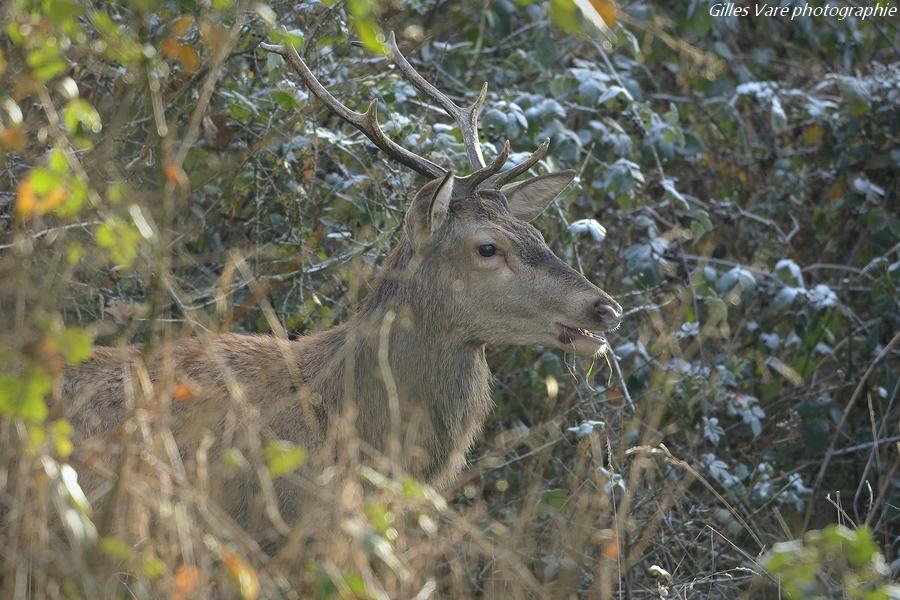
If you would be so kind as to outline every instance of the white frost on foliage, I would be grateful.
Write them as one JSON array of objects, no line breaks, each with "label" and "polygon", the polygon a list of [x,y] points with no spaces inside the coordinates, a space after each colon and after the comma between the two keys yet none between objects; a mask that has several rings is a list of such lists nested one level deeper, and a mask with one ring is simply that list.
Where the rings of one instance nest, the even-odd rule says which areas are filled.
[{"label": "white frost on foliage", "polygon": [[813,307],[820,310],[826,308],[837,306],[838,302],[838,299],[835,293],[825,284],[817,284],[812,290],[808,290],[807,293],[808,298]]},{"label": "white frost on foliage", "polygon": [[605,426],[605,422],[593,420],[585,420],[576,426],[567,428],[568,431],[576,434],[576,438],[580,439],[590,434],[597,428],[601,428]]},{"label": "white frost on foliage", "polygon": [[606,238],[606,229],[604,226],[594,219],[580,219],[570,224],[567,229],[571,234],[582,234],[587,233],[596,241],[601,242]]}]

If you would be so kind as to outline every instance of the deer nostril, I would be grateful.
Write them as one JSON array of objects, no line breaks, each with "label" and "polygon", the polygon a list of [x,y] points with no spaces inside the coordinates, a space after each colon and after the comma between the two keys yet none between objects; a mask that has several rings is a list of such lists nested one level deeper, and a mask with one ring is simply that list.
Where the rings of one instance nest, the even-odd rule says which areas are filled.
[{"label": "deer nostril", "polygon": [[609,325],[618,324],[622,315],[622,309],[616,304],[608,304],[605,300],[600,300],[594,304],[594,313],[603,323]]}]

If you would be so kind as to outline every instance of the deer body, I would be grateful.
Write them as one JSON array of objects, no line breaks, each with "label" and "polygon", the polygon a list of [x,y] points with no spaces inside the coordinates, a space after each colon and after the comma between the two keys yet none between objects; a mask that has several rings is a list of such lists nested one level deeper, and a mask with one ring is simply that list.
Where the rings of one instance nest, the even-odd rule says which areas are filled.
[{"label": "deer body", "polygon": [[[404,469],[419,478],[439,486],[451,480],[464,465],[465,455],[490,410],[490,375],[482,344],[454,336],[444,324],[438,324],[434,311],[437,299],[420,293],[419,286],[398,284],[403,279],[391,265],[409,249],[403,241],[373,291],[372,297],[348,323],[291,342],[268,336],[225,334],[183,339],[158,348],[146,362],[141,359],[139,346],[123,349],[97,348],[90,361],[67,372],[63,393],[74,409],[70,418],[81,435],[96,436],[121,426],[128,415],[126,386],[134,385],[133,365],[144,361],[152,384],[168,379],[190,391],[187,399],[171,401],[171,426],[183,452],[197,447],[203,433],[222,431],[230,398],[237,394],[259,412],[264,437],[289,441],[315,453],[329,435],[331,424],[352,404],[356,413],[355,432],[368,447],[384,452],[390,434],[391,417],[383,367],[379,363],[379,351],[385,346],[401,409]],[[382,343],[381,330],[388,312],[398,315],[386,341]],[[354,374],[347,378],[348,364]]]},{"label": "deer body", "polygon": [[[450,482],[463,466],[467,452],[491,408],[490,375],[484,352],[485,344],[543,345],[590,355],[604,348],[605,340],[588,330],[616,327],[623,312],[617,302],[553,254],[530,222],[574,179],[571,171],[534,177],[518,183],[506,183],[524,173],[547,153],[548,140],[521,164],[500,172],[509,154],[509,142],[490,165],[484,164],[477,132],[477,115],[487,91],[470,107],[463,110],[423,79],[399,52],[391,36],[391,54],[404,76],[458,121],[474,172],[461,178],[387,140],[376,121],[373,103],[366,113],[356,113],[339,104],[319,83],[293,48],[265,47],[285,56],[313,93],[395,158],[431,179],[418,191],[407,210],[401,239],[355,316],[345,324],[293,341],[258,336],[210,335],[173,342],[144,357],[136,347],[122,350],[98,349],[92,360],[67,372],[63,391],[71,408],[69,417],[83,436],[99,436],[125,423],[130,404],[145,409],[162,399],[168,406],[156,412],[170,427],[183,457],[206,445],[211,464],[249,432],[261,440],[287,440],[314,452],[314,464],[325,467],[334,460],[335,439],[347,439],[348,423],[362,455],[373,459],[383,455],[408,473],[439,487]],[[227,493],[237,515],[246,512],[256,488],[243,484]],[[283,511],[295,516],[301,501],[294,491],[278,490]]]}]

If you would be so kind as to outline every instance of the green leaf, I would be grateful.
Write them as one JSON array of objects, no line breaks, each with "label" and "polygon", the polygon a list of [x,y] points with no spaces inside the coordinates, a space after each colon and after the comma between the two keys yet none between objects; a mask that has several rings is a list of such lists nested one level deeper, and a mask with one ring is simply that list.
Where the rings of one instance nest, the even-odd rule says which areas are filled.
[{"label": "green leaf", "polygon": [[81,329],[76,327],[67,327],[61,333],[54,337],[58,349],[68,363],[74,365],[85,361],[91,357],[93,337],[89,334]]},{"label": "green leaf", "polygon": [[303,465],[307,457],[306,451],[301,447],[284,440],[276,440],[270,442],[264,447],[263,452],[269,472],[272,477],[278,477],[291,473]]},{"label": "green leaf", "polygon": [[347,7],[353,18],[352,23],[364,47],[371,52],[378,55],[383,55],[385,52],[383,42],[383,37],[374,21],[373,14],[376,3],[371,0],[348,0]]},{"label": "green leaf", "polygon": [[148,552],[142,557],[141,564],[141,568],[144,574],[150,579],[156,579],[165,574],[168,570],[166,564],[152,553]]},{"label": "green leaf", "polygon": [[[299,51],[303,48],[305,36],[301,30],[295,29],[286,31],[282,29],[272,28],[269,32],[269,36],[274,42],[295,48]],[[267,64],[271,69],[270,59],[274,58],[277,64],[282,65],[284,61],[282,57],[277,54],[269,53],[267,56]]]},{"label": "green leaf", "polygon": [[693,214],[694,218],[691,222],[690,226],[692,234],[692,239],[695,241],[699,240],[703,235],[712,231],[714,229],[708,213],[704,210],[698,210]]},{"label": "green leaf", "polygon": [[43,167],[38,167],[33,170],[29,179],[34,190],[37,195],[43,196],[47,194],[58,185],[62,184],[63,177],[56,171]]},{"label": "green leaf", "polygon": [[82,7],[77,4],[72,0],[42,0],[42,10],[43,14],[49,17],[52,22],[58,26],[66,28],[70,24],[78,17],[82,15],[84,11]]},{"label": "green leaf", "polygon": [[79,132],[79,125],[83,127],[87,132],[94,133],[99,133],[102,129],[102,122],[99,113],[90,103],[83,99],[79,98],[75,98],[69,102],[63,113],[63,122],[66,128],[69,132],[74,134]]},{"label": "green leaf", "polygon": [[128,544],[119,538],[111,537],[105,537],[100,541],[100,546],[104,553],[114,558],[125,561],[131,560],[134,556],[134,551]]},{"label": "green leaf", "polygon": [[64,459],[71,455],[74,448],[71,438],[74,432],[72,425],[66,419],[60,419],[53,422],[49,428],[53,436],[55,450],[58,456]]},{"label": "green leaf", "polygon": [[570,33],[582,33],[583,29],[578,10],[572,0],[551,0],[550,3],[549,15],[553,24]]},{"label": "green leaf", "polygon": [[136,228],[117,218],[111,217],[97,228],[96,237],[98,246],[109,250],[111,257],[116,263],[124,268],[130,268],[137,254],[137,241],[140,235]]},{"label": "green leaf", "polygon": [[48,165],[55,174],[63,175],[67,173],[69,169],[69,164],[64,152],[59,148],[53,148],[49,154]]},{"label": "green leaf", "polygon": [[66,70],[68,66],[60,51],[59,44],[56,38],[50,37],[45,39],[43,44],[27,53],[26,63],[40,80],[46,81],[63,74]]},{"label": "green leaf", "polygon": [[291,93],[284,90],[273,90],[270,94],[270,98],[278,104],[282,108],[290,110],[299,106],[299,103],[296,97]]},{"label": "green leaf", "polygon": [[68,183],[69,194],[67,199],[63,205],[56,210],[62,216],[70,216],[78,213],[87,199],[88,193],[88,188],[86,183],[79,177],[71,177]]},{"label": "green leaf", "polygon": [[43,423],[47,416],[48,410],[44,399],[52,388],[52,380],[47,376],[38,372],[30,372],[24,376],[19,377],[7,374],[0,374],[0,413],[9,420],[18,419],[30,424],[36,424]]},{"label": "green leaf", "polygon": [[568,498],[568,493],[566,489],[554,488],[543,492],[537,508],[538,514],[545,514],[554,511],[562,511]]}]

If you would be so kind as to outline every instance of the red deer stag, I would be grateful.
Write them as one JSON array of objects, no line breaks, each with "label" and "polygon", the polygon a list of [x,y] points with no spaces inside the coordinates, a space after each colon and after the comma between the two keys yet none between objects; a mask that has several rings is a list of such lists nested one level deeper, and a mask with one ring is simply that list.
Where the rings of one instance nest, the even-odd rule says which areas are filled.
[{"label": "red deer stag", "polygon": [[[478,114],[486,96],[486,84],[473,106],[461,107],[422,77],[401,54],[392,34],[388,42],[389,55],[403,76],[457,121],[473,171],[462,178],[387,139],[377,120],[375,100],[364,114],[350,110],[326,90],[292,47],[262,45],[285,58],[314,95],[393,158],[431,180],[418,190],[406,214],[402,236],[355,315],[342,325],[292,341],[269,336],[222,334],[176,340],[144,355],[140,347],[95,349],[92,359],[65,374],[64,395],[70,403],[72,422],[83,437],[101,437],[123,425],[141,396],[148,402],[165,401],[177,384],[193,390],[190,402],[174,402],[163,413],[183,456],[199,446],[204,435],[216,438],[209,448],[211,463],[237,435],[226,417],[241,402],[240,418],[252,419],[259,440],[286,440],[310,450],[320,466],[334,460],[334,451],[325,449],[339,422],[353,423],[360,448],[374,456],[391,456],[407,472],[440,488],[461,471],[466,453],[491,408],[490,373],[485,357],[485,344],[544,345],[589,356],[603,348],[604,339],[590,331],[617,327],[622,314],[620,305],[554,254],[530,222],[574,179],[572,170],[511,183],[546,155],[549,139],[517,166],[501,171],[509,155],[509,141],[491,164],[485,164],[478,136]],[[248,485],[228,492],[238,512],[247,512],[254,494]],[[300,496],[278,490],[283,511],[294,516]]]}]

